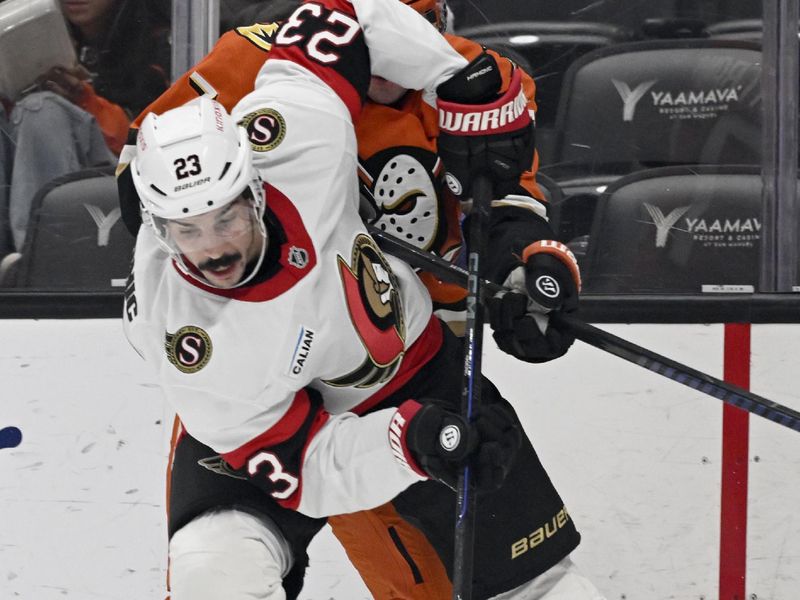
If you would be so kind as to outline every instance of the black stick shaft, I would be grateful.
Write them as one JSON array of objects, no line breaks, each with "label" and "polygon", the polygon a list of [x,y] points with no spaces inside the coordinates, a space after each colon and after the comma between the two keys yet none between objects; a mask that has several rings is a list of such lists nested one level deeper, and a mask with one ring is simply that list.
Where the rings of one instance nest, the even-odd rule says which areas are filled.
[{"label": "black stick shaft", "polygon": [[[481,259],[486,256],[487,234],[492,194],[492,183],[486,176],[478,176],[473,183],[473,204],[470,216],[469,246],[467,279],[466,318],[464,342],[464,367],[462,387],[462,415],[469,422],[473,420],[481,401],[481,364],[484,328],[482,294],[483,285]],[[476,498],[475,486],[471,476],[471,469],[469,465],[460,474],[457,487],[457,510],[454,541],[453,600],[471,600],[472,592]]]},{"label": "black stick shaft", "polygon": [[[663,376],[751,413],[794,430],[800,432],[800,412],[760,396],[625,340],[584,322],[577,317],[558,313],[551,316],[570,328],[579,340]],[[442,259],[374,229],[372,234],[384,250],[419,268],[428,270],[443,281],[465,286],[468,274],[462,269]],[[484,281],[483,287],[487,293],[494,294],[504,289],[499,285]]]}]

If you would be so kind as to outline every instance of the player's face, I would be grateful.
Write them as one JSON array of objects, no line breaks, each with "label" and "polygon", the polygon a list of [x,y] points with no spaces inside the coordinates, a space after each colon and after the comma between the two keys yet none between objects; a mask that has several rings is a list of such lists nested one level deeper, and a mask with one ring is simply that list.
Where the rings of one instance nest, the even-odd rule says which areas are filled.
[{"label": "player's face", "polygon": [[256,222],[256,215],[249,201],[241,197],[225,206],[205,214],[167,221],[167,229],[169,237],[184,257],[213,285],[220,288],[231,288],[240,282],[249,263],[257,258],[261,251],[263,240],[261,229]]},{"label": "player's face", "polygon": [[372,76],[370,80],[370,84],[368,90],[368,96],[370,100],[379,104],[391,105],[398,101],[408,90],[397,84],[380,77]]}]

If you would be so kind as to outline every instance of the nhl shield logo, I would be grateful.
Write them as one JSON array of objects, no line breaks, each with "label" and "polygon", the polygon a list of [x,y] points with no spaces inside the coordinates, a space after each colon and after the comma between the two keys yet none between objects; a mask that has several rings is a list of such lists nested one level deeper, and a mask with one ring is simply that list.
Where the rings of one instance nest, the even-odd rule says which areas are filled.
[{"label": "nhl shield logo", "polygon": [[197,372],[207,365],[212,353],[212,345],[209,335],[201,328],[194,326],[184,326],[174,333],[167,332],[165,336],[165,347],[169,362],[182,372],[188,374]]},{"label": "nhl shield logo", "polygon": [[307,250],[292,245],[289,249],[287,259],[289,264],[299,269],[302,269],[306,267],[309,261],[309,254]]}]

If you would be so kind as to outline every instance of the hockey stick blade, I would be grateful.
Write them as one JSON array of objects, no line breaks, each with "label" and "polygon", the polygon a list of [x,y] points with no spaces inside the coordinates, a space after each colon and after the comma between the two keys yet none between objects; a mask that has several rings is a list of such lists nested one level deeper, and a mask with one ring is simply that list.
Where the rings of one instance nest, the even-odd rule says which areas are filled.
[{"label": "hockey stick blade", "polygon": [[[796,431],[800,432],[800,412],[760,396],[630,342],[587,323],[576,317],[559,313],[551,315],[571,330],[578,339],[585,343],[729,404]],[[384,251],[397,257],[420,269],[427,270],[443,281],[466,287],[467,272],[447,261],[370,226],[370,232]],[[484,280],[483,289],[492,295],[504,291],[504,287]]]}]

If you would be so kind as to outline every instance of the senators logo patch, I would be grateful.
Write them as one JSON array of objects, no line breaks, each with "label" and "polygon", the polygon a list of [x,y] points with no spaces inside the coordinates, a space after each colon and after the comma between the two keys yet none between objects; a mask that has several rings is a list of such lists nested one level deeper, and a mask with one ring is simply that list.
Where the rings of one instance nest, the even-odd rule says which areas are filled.
[{"label": "senators logo patch", "polygon": [[361,234],[355,239],[350,265],[343,257],[338,258],[339,268],[351,321],[360,337],[368,355],[363,364],[353,372],[334,380],[325,381],[330,385],[343,386],[370,387],[386,380],[394,373],[404,353],[406,332],[401,303],[395,277],[374,241],[367,235]]},{"label": "senators logo patch", "polygon": [[183,373],[194,373],[205,367],[212,355],[212,345],[209,335],[201,328],[194,326],[184,326],[174,333],[165,332],[165,347],[169,362]]},{"label": "senators logo patch", "polygon": [[248,114],[241,119],[240,124],[246,129],[248,137],[254,151],[265,152],[272,150],[278,146],[284,139],[286,132],[286,124],[282,115],[274,109],[268,108],[264,108]]}]

